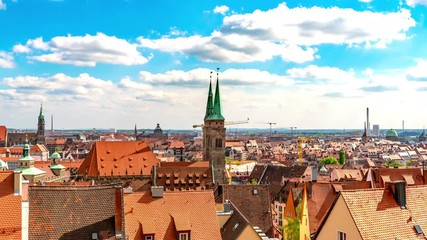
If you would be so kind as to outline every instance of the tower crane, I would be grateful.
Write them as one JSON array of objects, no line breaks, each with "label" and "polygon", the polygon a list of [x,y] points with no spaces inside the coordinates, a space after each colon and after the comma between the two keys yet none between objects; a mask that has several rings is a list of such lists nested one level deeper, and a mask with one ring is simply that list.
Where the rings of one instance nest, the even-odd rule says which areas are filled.
[{"label": "tower crane", "polygon": [[[242,124],[249,123],[249,118],[245,119],[247,120],[233,121],[226,121],[225,120],[224,125],[233,125]],[[194,123],[193,128],[203,127],[205,125],[201,124],[195,124]]]},{"label": "tower crane", "polygon": [[263,124],[269,124],[270,126],[270,137],[272,133],[272,125],[278,124],[274,122],[258,122],[256,123]]}]

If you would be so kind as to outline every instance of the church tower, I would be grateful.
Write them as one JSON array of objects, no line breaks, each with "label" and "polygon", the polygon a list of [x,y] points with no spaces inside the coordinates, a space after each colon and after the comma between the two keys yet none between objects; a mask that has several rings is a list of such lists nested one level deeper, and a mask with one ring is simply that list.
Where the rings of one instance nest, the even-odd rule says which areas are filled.
[{"label": "church tower", "polygon": [[215,184],[223,184],[226,182],[225,175],[225,142],[226,130],[224,126],[224,118],[221,112],[221,105],[219,85],[218,70],[217,68],[217,77],[215,93],[214,99],[212,92],[212,71],[211,74],[210,79],[208,96],[206,109],[206,113],[204,118],[203,133],[203,157],[204,161],[209,161],[213,174],[213,180]]},{"label": "church tower", "polygon": [[41,102],[39,117],[38,115],[38,119],[37,136],[37,144],[45,144],[45,121],[42,108],[43,106]]}]

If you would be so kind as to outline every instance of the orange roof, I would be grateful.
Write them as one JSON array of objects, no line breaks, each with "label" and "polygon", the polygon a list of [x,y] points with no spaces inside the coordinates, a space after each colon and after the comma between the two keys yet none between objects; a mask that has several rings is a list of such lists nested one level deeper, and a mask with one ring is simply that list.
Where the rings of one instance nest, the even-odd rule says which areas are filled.
[{"label": "orange roof", "polygon": [[40,144],[36,144],[32,146],[30,150],[32,152],[48,152],[47,148],[44,145]]},{"label": "orange roof", "polygon": [[23,151],[23,148],[21,147],[0,147],[0,154],[6,154],[9,149],[10,154],[13,155],[22,155]]},{"label": "orange roof", "polygon": [[422,229],[427,229],[427,186],[406,187],[406,205],[407,209],[401,209],[394,198],[392,191],[388,189],[374,189],[364,190],[342,191],[341,194],[363,239],[419,239],[414,229],[414,225],[420,225]]},{"label": "orange roof", "polygon": [[103,176],[111,177],[109,176],[150,176],[153,166],[158,164],[158,160],[155,156],[146,142],[128,141],[130,142],[106,142],[100,141],[93,144],[92,148],[88,155],[81,165],[78,171],[78,174],[90,177]]},{"label": "orange roof", "polygon": [[177,231],[190,231],[191,238],[201,240],[205,239],[210,240],[221,239],[220,228],[216,213],[215,202],[214,197],[212,192],[204,191],[206,192],[182,192],[164,193],[163,198],[151,198],[151,192],[134,193],[124,196],[124,201],[126,232],[130,239],[143,239],[141,234],[154,233],[156,239],[175,240]]},{"label": "orange roof", "polygon": [[0,126],[0,141],[6,141],[7,128],[4,126]]},{"label": "orange roof", "polygon": [[172,149],[175,148],[185,148],[185,146],[183,142],[178,140],[172,140],[170,146],[168,147]]},{"label": "orange roof", "polygon": [[22,230],[21,215],[22,207],[21,203],[22,199],[21,196],[14,196],[14,171],[0,171],[0,214],[1,218],[0,225],[0,239],[21,239]]}]

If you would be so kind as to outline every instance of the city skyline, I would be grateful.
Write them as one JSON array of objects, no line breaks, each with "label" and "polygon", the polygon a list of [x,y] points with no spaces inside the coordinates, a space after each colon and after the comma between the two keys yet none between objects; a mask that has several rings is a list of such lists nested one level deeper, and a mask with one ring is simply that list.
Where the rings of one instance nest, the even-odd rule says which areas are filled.
[{"label": "city skyline", "polygon": [[112,1],[107,4],[103,1],[32,1],[0,0],[0,21],[6,22],[0,33],[0,124],[12,128],[35,129],[41,101],[46,119],[46,126],[50,128],[50,116],[54,115],[54,129],[80,129],[103,128],[132,129],[136,123],[139,128],[154,128],[157,122],[165,129],[191,129],[193,124],[202,124],[207,96],[210,71],[220,68],[219,73],[223,114],[227,121],[250,120],[249,124],[235,125],[231,128],[269,128],[256,122],[276,122],[275,128],[320,129],[362,129],[365,121],[365,108],[370,107],[370,125],[379,124],[382,129],[400,129],[404,119],[406,129],[423,129],[427,116],[419,107],[427,88],[427,49],[422,47],[427,35],[425,16],[427,0],[386,1],[312,1],[308,3],[295,1],[203,2],[194,0],[182,2],[158,1]]}]

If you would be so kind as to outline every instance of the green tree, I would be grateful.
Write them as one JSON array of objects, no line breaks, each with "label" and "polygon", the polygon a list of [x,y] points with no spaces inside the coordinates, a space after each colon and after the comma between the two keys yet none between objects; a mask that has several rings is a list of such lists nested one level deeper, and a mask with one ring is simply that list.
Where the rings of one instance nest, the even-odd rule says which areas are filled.
[{"label": "green tree", "polygon": [[387,165],[390,167],[399,167],[403,166],[401,163],[394,161],[390,163]]},{"label": "green tree", "polygon": [[253,178],[250,182],[250,184],[254,185],[258,184],[258,180],[254,178],[254,180]]},{"label": "green tree", "polygon": [[290,240],[299,240],[300,234],[300,221],[301,209],[302,207],[300,202],[297,207],[296,209],[297,217],[295,218],[285,218],[287,222],[287,223],[284,227],[284,231],[282,235],[284,236],[287,235],[287,239]]},{"label": "green tree", "polygon": [[339,164],[344,165],[346,162],[346,155],[345,151],[341,150],[339,153],[339,158],[338,160]]},{"label": "green tree", "polygon": [[59,152],[61,152],[61,148],[58,146],[56,147],[55,148],[55,152],[61,153]]},{"label": "green tree", "polygon": [[325,158],[321,160],[320,161],[321,164],[339,164],[339,163],[337,159],[333,157],[328,157],[326,158]]}]

